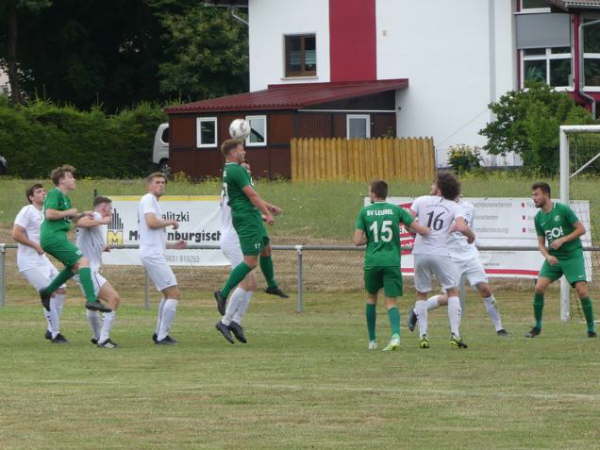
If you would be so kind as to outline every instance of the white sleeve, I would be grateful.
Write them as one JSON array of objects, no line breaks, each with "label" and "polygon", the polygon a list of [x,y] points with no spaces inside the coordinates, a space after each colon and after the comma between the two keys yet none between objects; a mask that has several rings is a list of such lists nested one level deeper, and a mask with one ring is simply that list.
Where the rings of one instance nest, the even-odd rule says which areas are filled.
[{"label": "white sleeve", "polygon": [[410,210],[416,214],[417,216],[418,214],[418,210],[420,202],[421,204],[422,197],[417,197],[412,203],[410,207]]},{"label": "white sleeve", "polygon": [[466,216],[465,212],[462,206],[454,202],[452,202],[454,205],[454,215],[455,219],[459,217],[463,218],[463,220]]},{"label": "white sleeve", "polygon": [[27,213],[28,212],[28,208],[27,207],[23,207],[19,212],[16,217],[14,221],[14,224],[19,226],[23,228],[27,228],[27,226],[30,220]]},{"label": "white sleeve", "polygon": [[147,195],[142,198],[141,203],[141,208],[142,212],[144,215],[148,213],[153,213],[158,216],[158,212],[155,207],[152,196],[148,195]]}]

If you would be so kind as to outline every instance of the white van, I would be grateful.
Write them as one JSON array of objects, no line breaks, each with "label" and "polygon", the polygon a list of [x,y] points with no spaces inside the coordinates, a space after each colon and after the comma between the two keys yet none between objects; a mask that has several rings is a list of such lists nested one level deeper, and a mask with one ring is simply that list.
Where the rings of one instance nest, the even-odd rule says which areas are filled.
[{"label": "white van", "polygon": [[169,160],[169,123],[161,123],[157,128],[154,139],[152,161],[158,166],[160,170],[164,172],[169,170],[168,166]]}]

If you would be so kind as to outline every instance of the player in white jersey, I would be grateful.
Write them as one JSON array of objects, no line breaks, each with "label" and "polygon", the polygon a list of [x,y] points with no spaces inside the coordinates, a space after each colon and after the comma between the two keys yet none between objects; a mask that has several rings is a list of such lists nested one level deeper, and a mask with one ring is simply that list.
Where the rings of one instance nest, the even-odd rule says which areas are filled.
[{"label": "player in white jersey", "polygon": [[[229,298],[225,312],[221,319],[217,322],[216,328],[225,338],[229,342],[233,344],[232,333],[239,342],[246,343],[247,341],[244,331],[241,325],[242,319],[249,305],[250,300],[257,288],[257,282],[253,271],[251,271],[237,286]],[[226,190],[224,188],[221,193],[220,207],[221,213],[221,239],[220,243],[222,252],[231,264],[232,268],[243,262],[243,256],[238,235],[233,226],[231,214],[231,209],[228,204],[229,199],[226,194]],[[250,174],[250,166],[246,163],[240,164],[247,169]]]},{"label": "player in white jersey", "polygon": [[414,264],[414,280],[417,293],[417,301],[414,308],[419,325],[420,343],[420,348],[429,348],[428,333],[428,321],[426,301],[428,293],[432,291],[432,279],[434,275],[448,296],[448,316],[450,324],[451,335],[450,344],[459,348],[467,348],[460,335],[460,329],[461,309],[458,294],[458,271],[451,259],[448,247],[448,235],[454,231],[464,234],[470,242],[474,241],[475,236],[464,220],[464,213],[454,200],[460,194],[460,185],[457,179],[451,173],[443,172],[438,175],[432,186],[431,195],[418,197],[411,205],[411,210],[422,225],[426,226],[431,230],[427,236],[417,235],[413,248]]},{"label": "player in white jersey", "polygon": [[[175,276],[165,257],[165,251],[167,247],[167,237],[166,228],[170,226],[174,229],[178,229],[178,222],[174,220],[166,220],[162,218],[162,213],[159,203],[159,198],[164,195],[167,181],[165,175],[158,171],[148,176],[146,181],[148,193],[141,198],[138,208],[139,240],[140,259],[154,285],[163,295],[158,307],[157,320],[153,341],[159,345],[171,345],[176,344],[176,340],[169,335],[170,329],[176,314],[177,305],[181,296]],[[185,248],[186,242],[180,241],[168,248]]]},{"label": "player in white jersey", "polygon": [[[508,336],[508,332],[503,327],[500,314],[497,308],[495,298],[490,288],[485,270],[480,260],[479,251],[474,243],[469,243],[467,237],[461,233],[455,231],[450,234],[448,241],[448,246],[450,253],[450,258],[458,270],[459,280],[464,277],[474,289],[478,291],[482,298],[489,316],[495,328],[497,335],[502,336]],[[474,205],[459,198],[457,202],[462,211],[465,222],[472,228],[474,225]],[[433,296],[426,300],[426,304],[428,312],[440,306],[448,305],[448,296],[445,292],[441,294]],[[408,324],[409,329],[412,331],[416,324],[417,318],[413,309],[409,315]]]},{"label": "player in white jersey", "polygon": [[[101,275],[102,254],[107,248],[105,239],[106,231],[105,227],[109,224],[112,218],[112,201],[106,197],[99,196],[94,199],[92,217],[84,216],[77,221],[77,234],[76,243],[83,255],[89,262],[94,291],[96,297],[107,302],[112,311],[103,313],[102,322],[98,311],[86,310],[87,318],[93,334],[91,342],[99,347],[113,349],[118,345],[109,337],[116,315],[116,311],[120,304],[120,298],[118,293],[106,279]],[[80,285],[82,292],[84,288]]]},{"label": "player in white jersey", "polygon": [[[19,272],[37,291],[46,287],[59,273],[47,257],[40,245],[40,226],[43,219],[42,210],[46,192],[41,184],[35,184],[26,190],[26,197],[29,203],[21,209],[15,219],[12,231],[12,238],[18,243],[17,258],[17,264]],[[45,334],[45,338],[56,344],[68,343],[67,339],[60,333],[60,321],[65,299],[65,286],[63,285],[51,297],[49,310],[43,309],[47,324],[47,330]]]}]

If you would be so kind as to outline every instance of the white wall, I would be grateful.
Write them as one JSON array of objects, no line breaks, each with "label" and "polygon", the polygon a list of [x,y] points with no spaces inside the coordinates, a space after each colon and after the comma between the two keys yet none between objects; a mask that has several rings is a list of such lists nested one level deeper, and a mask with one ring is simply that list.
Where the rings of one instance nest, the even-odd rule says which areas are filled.
[{"label": "white wall", "polygon": [[[513,89],[515,71],[511,0],[462,0],[458,1],[436,0],[377,0],[377,73],[379,79],[409,78],[409,88],[397,93],[397,106],[401,108],[397,123],[399,136],[433,136],[438,153],[438,163],[443,166],[447,148],[452,145],[461,144],[483,146],[486,140],[477,133],[491,119],[487,104],[506,91]],[[490,30],[492,23],[496,33],[490,38]],[[489,7],[490,3],[494,8],[491,17]]]},{"label": "white wall", "polygon": [[[249,15],[250,31],[249,35],[250,53],[250,91],[265,89],[270,84],[275,84],[301,82],[330,82],[329,41],[329,0],[249,0]],[[305,33],[316,33],[317,63],[317,76],[289,79],[285,79],[284,54],[284,42],[283,35],[288,34],[302,34]]]},{"label": "white wall", "polygon": [[8,75],[0,65],[0,94],[4,94],[8,95],[10,92],[9,82]]}]

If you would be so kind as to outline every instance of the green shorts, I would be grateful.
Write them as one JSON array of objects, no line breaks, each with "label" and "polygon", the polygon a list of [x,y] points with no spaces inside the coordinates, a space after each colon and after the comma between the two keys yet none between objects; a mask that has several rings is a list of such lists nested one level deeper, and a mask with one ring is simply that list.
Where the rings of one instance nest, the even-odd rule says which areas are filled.
[{"label": "green shorts", "polygon": [[581,251],[573,257],[565,259],[558,259],[558,264],[551,265],[545,260],[539,274],[540,277],[544,277],[554,281],[558,279],[564,274],[568,282],[573,285],[577,282],[586,281],[585,263],[583,254]]},{"label": "green shorts", "polygon": [[57,234],[50,238],[42,239],[41,244],[44,251],[57,259],[67,267],[73,266],[75,264],[81,259],[83,255],[79,248],[67,239],[66,233],[63,235]]},{"label": "green shorts", "polygon": [[370,294],[376,294],[382,287],[386,297],[399,297],[403,295],[403,284],[402,275],[399,267],[373,267],[364,269],[364,279],[366,291]]},{"label": "green shorts", "polygon": [[232,218],[233,225],[238,235],[243,256],[244,255],[259,255],[263,249],[269,245],[270,240],[261,219],[246,216],[242,218]]}]

